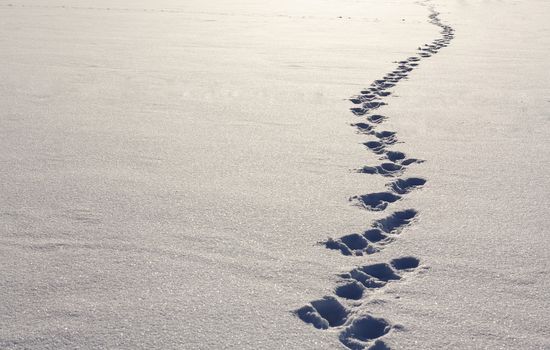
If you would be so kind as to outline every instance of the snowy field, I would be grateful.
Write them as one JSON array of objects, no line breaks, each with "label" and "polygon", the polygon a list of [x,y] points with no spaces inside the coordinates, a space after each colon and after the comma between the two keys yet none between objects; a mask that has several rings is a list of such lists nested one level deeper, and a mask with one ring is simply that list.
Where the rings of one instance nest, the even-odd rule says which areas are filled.
[{"label": "snowy field", "polygon": [[543,0],[234,0],[95,0],[0,0],[0,349],[267,349],[325,350],[340,349],[550,349],[550,2]]}]

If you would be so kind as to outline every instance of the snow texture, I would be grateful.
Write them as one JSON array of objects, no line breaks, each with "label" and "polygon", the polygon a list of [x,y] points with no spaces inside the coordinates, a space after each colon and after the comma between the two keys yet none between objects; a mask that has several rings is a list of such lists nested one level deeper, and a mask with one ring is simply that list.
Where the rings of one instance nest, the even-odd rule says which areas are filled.
[{"label": "snow texture", "polygon": [[286,349],[550,349],[550,214],[550,116],[550,5],[547,1],[283,0],[157,0],[0,0],[0,349]]}]

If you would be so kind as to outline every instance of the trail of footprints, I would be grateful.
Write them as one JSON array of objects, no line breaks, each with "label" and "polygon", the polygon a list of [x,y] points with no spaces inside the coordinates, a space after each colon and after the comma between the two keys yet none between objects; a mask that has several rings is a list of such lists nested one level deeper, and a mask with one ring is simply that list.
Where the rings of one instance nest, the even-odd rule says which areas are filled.
[{"label": "trail of footprints", "polygon": [[296,315],[305,322],[310,323],[317,329],[341,329],[339,336],[340,341],[350,349],[364,349],[368,347],[378,349],[387,348],[383,342],[377,339],[388,333],[394,326],[385,320],[368,314],[359,312],[346,304],[343,300],[351,301],[348,305],[354,305],[356,310],[360,304],[355,303],[366,299],[370,291],[382,288],[389,283],[399,280],[407,273],[412,271],[419,266],[419,260],[413,257],[401,257],[393,260],[389,263],[380,263],[361,266],[341,275],[341,281],[335,290],[336,296],[326,296],[321,299],[313,301],[308,305],[304,306],[296,311]]},{"label": "trail of footprints", "polygon": [[[418,48],[417,54],[399,62],[396,68],[381,79],[375,81],[358,95],[349,100],[357,106],[351,108],[351,112],[364,120],[351,125],[361,134],[368,135],[371,139],[362,144],[370,151],[379,156],[381,163],[377,165],[365,166],[356,171],[360,173],[380,175],[391,179],[385,191],[353,196],[349,200],[356,206],[371,211],[383,211],[412,191],[423,186],[427,180],[416,177],[401,178],[409,166],[423,162],[423,160],[410,157],[391,148],[399,142],[396,132],[377,128],[388,118],[384,115],[376,114],[378,110],[387,104],[385,100],[401,80],[408,79],[409,74],[418,67],[421,61],[434,55],[447,46],[454,37],[454,30],[440,21],[438,13],[430,6],[429,22],[441,28],[441,37]],[[341,274],[333,296],[326,296],[295,311],[296,316],[318,329],[338,331],[340,343],[352,350],[368,349],[375,350],[389,349],[388,345],[383,341],[383,337],[401,326],[393,325],[387,320],[366,313],[361,308],[372,295],[373,291],[383,289],[387,284],[395,282],[414,272],[420,265],[420,259],[408,256],[394,259],[386,263],[369,264],[357,267],[347,273]],[[417,219],[418,213],[414,208],[394,212],[381,219],[375,220],[364,232],[348,234],[338,238],[330,238],[323,244],[329,249],[337,251],[346,256],[362,256],[376,253],[395,240],[403,230]]]}]

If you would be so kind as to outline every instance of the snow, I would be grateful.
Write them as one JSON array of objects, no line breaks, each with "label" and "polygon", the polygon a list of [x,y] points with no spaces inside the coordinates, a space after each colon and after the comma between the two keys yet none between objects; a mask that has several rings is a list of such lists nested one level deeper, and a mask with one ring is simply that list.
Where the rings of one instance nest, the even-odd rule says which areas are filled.
[{"label": "snow", "polygon": [[[550,38],[549,5],[543,1],[411,1],[334,0],[266,1],[80,0],[0,1],[0,344],[1,349],[306,349],[369,348],[415,349],[550,348],[548,225],[550,176],[548,172]],[[433,57],[425,58],[381,100],[388,104],[362,116],[351,113],[352,99],[417,51],[417,47],[440,37],[440,28],[428,22],[432,4],[442,22],[455,30],[456,37]],[[405,167],[393,173],[378,166],[384,162]],[[303,322],[299,309],[317,321]]]}]

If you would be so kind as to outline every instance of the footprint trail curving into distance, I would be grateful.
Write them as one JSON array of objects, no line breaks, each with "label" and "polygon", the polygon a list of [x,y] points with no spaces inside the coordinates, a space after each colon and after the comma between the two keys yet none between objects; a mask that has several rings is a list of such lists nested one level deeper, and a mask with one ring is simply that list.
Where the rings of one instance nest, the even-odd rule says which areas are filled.
[{"label": "footprint trail curving into distance", "polygon": [[[349,100],[356,106],[349,108],[353,114],[363,120],[352,125],[358,133],[369,136],[371,139],[362,144],[366,149],[379,156],[380,164],[363,166],[355,172],[366,174],[377,175],[393,179],[385,185],[387,190],[350,197],[350,201],[359,208],[371,211],[384,211],[412,191],[422,187],[428,180],[418,177],[401,178],[409,166],[425,162],[392,148],[400,142],[395,131],[378,129],[389,117],[378,112],[386,105],[394,90],[401,80],[408,79],[410,74],[426,59],[436,54],[443,48],[448,46],[454,37],[454,29],[450,26],[442,23],[437,12],[431,5],[420,3],[429,9],[429,23],[441,28],[441,37],[419,47],[416,54],[398,62],[396,68]],[[341,344],[352,350],[370,349],[375,350],[389,349],[383,338],[394,330],[402,329],[388,320],[369,314],[363,307],[370,299],[374,290],[383,291],[388,284],[397,282],[411,274],[420,266],[420,261],[417,257],[408,256],[394,259],[387,263],[376,263],[359,266],[346,273],[341,274],[332,295],[313,301],[293,312],[297,317],[318,329],[336,331]],[[338,238],[330,238],[322,243],[329,249],[337,251],[346,256],[363,256],[377,253],[389,244],[395,241],[408,225],[414,224],[420,214],[414,208],[394,212],[381,219],[374,221],[364,232],[347,234]]]}]

